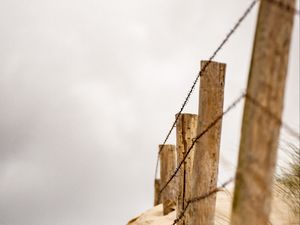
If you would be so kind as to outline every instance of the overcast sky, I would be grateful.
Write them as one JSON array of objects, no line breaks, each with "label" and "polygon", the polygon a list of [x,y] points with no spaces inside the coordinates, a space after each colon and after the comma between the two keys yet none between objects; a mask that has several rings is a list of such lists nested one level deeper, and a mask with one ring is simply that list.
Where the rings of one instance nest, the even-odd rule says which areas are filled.
[{"label": "overcast sky", "polygon": [[[113,0],[109,1],[95,0],[0,0],[0,225],[123,225],[134,216],[152,206],[154,169],[158,143],[162,142],[199,69],[200,60],[208,58],[252,0],[235,1],[167,0]],[[227,63],[225,107],[243,91],[246,85],[258,6],[256,6],[249,16],[215,60]],[[292,127],[299,130],[299,18],[296,15],[291,50],[284,116],[284,120]],[[238,147],[242,104],[229,114],[223,121],[220,180],[225,180],[233,173],[225,163],[235,165]],[[184,112],[197,113],[198,89]]]}]

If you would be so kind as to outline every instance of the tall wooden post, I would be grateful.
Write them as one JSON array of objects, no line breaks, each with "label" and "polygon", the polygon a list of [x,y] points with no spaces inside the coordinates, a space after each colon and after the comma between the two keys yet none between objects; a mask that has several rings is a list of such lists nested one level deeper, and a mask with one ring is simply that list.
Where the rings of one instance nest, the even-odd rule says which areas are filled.
[{"label": "tall wooden post", "polygon": [[[188,150],[192,144],[193,140],[196,136],[197,130],[198,115],[192,114],[181,114],[178,118],[176,125],[176,142],[177,162],[177,166],[182,160]],[[185,207],[187,202],[191,197],[192,168],[193,162],[194,150],[193,148],[189,155],[186,159],[183,165],[178,172],[178,186],[177,209],[177,217]],[[185,225],[189,224],[189,218],[187,213],[178,223],[178,225]]]},{"label": "tall wooden post", "polygon": [[[220,120],[216,125],[197,141],[195,150],[192,177],[193,175],[192,186],[192,193],[193,197],[201,196],[208,193],[217,187],[217,182],[219,158],[219,153],[222,121]],[[225,73],[226,65],[222,63],[212,62],[209,63],[201,77],[200,84],[199,109],[199,114],[197,131],[197,135],[204,131],[216,118],[222,114],[223,109],[224,89]],[[216,200],[216,195],[212,195],[204,199],[191,205],[191,225],[214,225],[214,216]],[[201,64],[202,68],[206,65],[207,61],[202,61]]]},{"label": "tall wooden post", "polygon": [[[276,161],[280,125],[253,102],[253,99],[273,113],[276,117],[281,118],[283,108],[284,92],[288,61],[290,41],[293,24],[293,13],[269,1],[263,0],[260,4],[257,26],[248,83],[247,92],[248,97],[245,102],[238,164],[231,220],[231,225],[267,225],[271,208],[271,197],[273,177]],[[296,0],[280,0],[281,3],[294,7]]]},{"label": "tall wooden post", "polygon": [[[164,146],[163,149],[160,154],[160,172],[161,186],[164,186],[173,173],[176,168],[176,156],[175,145],[164,145],[160,145],[159,148],[160,149]],[[177,186],[176,182],[176,178],[175,177],[163,191],[160,196],[161,199],[163,204],[163,214],[166,215],[172,211],[174,211],[176,206]]]}]

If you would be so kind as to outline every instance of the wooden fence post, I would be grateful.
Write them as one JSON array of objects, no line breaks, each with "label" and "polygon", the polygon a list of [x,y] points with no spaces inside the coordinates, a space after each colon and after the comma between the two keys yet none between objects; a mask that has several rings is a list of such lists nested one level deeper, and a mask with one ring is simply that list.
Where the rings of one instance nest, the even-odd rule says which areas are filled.
[{"label": "wooden fence post", "polygon": [[[163,149],[160,154],[160,172],[161,186],[165,185],[168,180],[171,176],[176,168],[176,156],[175,145],[170,145],[165,144],[167,145],[159,145],[159,149],[162,149],[162,146],[164,146]],[[175,177],[163,191],[160,196],[161,199],[163,204],[163,214],[165,215],[175,210],[176,204],[177,188],[176,179]]]},{"label": "wooden fence post", "polygon": [[160,188],[160,179],[155,179],[154,188],[154,206],[161,204],[161,198],[159,198],[159,194],[161,186]]},{"label": "wooden fence post", "polygon": [[[181,114],[178,118],[176,125],[176,142],[177,162],[177,166],[182,161],[184,156],[192,144],[193,140],[196,136],[197,130],[198,115],[192,114]],[[177,218],[179,215],[186,205],[186,203],[191,197],[191,190],[192,170],[194,149],[193,149],[178,172],[178,179],[177,181],[178,185],[177,208]],[[178,225],[185,225],[189,224],[189,218],[187,213],[178,223]]]},{"label": "wooden fence post", "polygon": [[[192,177],[193,175],[192,184],[192,197],[201,196],[208,193],[217,187],[217,182],[219,158],[219,153],[221,133],[222,120],[219,120],[210,130],[197,141],[195,149],[193,168]],[[205,71],[203,71],[200,82],[200,89],[199,102],[197,135],[204,131],[216,118],[221,115],[223,110],[224,88],[226,64],[215,62],[211,62],[207,65],[207,61],[202,61],[201,66],[202,68],[206,67]],[[216,199],[216,195],[214,194],[198,202],[191,204],[190,214],[192,215],[190,225],[214,225],[214,218]]]},{"label": "wooden fence post", "polygon": [[[283,106],[286,75],[288,63],[290,41],[293,23],[294,12],[288,11],[271,1],[260,1],[260,6],[253,50],[246,97],[241,134],[240,148],[233,203],[231,221],[231,225],[265,225],[269,224],[269,217],[271,206],[273,175],[276,163],[276,159],[280,126],[278,122],[272,118],[253,102],[254,100],[274,114],[277,118],[281,118]],[[293,8],[295,4],[295,0],[281,0],[280,3],[288,5]]]}]

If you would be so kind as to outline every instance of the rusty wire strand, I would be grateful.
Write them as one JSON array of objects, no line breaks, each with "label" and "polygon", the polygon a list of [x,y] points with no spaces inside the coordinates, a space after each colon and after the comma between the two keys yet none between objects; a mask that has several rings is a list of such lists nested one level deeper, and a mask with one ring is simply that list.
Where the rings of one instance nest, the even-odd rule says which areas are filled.
[{"label": "rusty wire strand", "polygon": [[162,144],[160,149],[159,150],[156,162],[155,173],[155,178],[157,177],[159,161],[159,155],[170,136],[172,132],[175,127],[179,117],[187,104],[189,99],[193,92],[198,81],[200,76],[202,76],[202,75],[206,69],[219,52],[221,50],[244,20],[249,14],[259,0],[254,0],[247,8],[245,11],[225,37],[220,44],[209,58],[210,59],[206,62],[197,75],[196,78],[193,83],[179,111],[176,116],[175,120],[167,134],[167,135]]}]

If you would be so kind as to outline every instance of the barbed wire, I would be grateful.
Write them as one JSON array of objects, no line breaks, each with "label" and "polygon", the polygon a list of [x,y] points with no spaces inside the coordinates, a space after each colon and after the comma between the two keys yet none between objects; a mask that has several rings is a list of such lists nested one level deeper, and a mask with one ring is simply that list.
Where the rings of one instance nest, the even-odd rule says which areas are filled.
[{"label": "barbed wire", "polygon": [[[300,134],[296,131],[292,129],[289,125],[285,123],[266,107],[264,106],[258,101],[247,93],[245,92],[234,101],[233,101],[231,105],[211,123],[196,137],[192,141],[191,145],[184,156],[182,160],[178,165],[173,173],[164,185],[160,190],[158,194],[158,198],[160,199],[161,194],[175,177],[196,143],[197,141],[211,129],[229,112],[238,105],[238,104],[242,99],[247,98],[251,102],[257,107],[261,109],[264,113],[276,121],[281,127],[285,129],[293,136],[300,139]],[[178,119],[185,107],[188,102],[191,95],[199,79],[203,74],[212,61],[215,57],[228,41],[243,21],[252,10],[256,3],[264,0],[254,0],[248,7],[219,45],[203,66],[199,72],[190,89],[187,96],[184,101],[179,111],[176,115],[175,120],[172,125],[158,152],[155,173],[155,179],[157,175],[159,161],[159,156],[177,123]],[[176,219],[174,220],[173,225],[177,224],[182,218],[190,205],[194,203],[202,200],[222,190],[229,184],[235,180],[231,178],[219,187],[217,187],[206,194],[192,198],[187,201],[185,206]],[[265,0],[288,12],[292,12],[299,15],[299,10],[278,0]]]},{"label": "barbed wire", "polygon": [[[251,94],[246,93],[239,97],[235,102],[236,102],[235,106],[241,99],[239,98],[244,98],[244,97],[250,101],[256,107],[260,108],[262,111],[264,113],[271,118],[283,128],[287,130],[291,135],[299,139],[300,139],[300,134],[296,131],[294,130],[288,125],[280,119],[272,112],[266,107],[261,104],[254,98],[249,95]],[[208,193],[197,197],[194,197],[187,201],[185,206],[176,219],[174,220],[173,225],[177,224],[183,217],[185,214],[190,204],[197,202],[206,198],[218,192],[223,190],[226,186],[234,181],[234,177],[225,182],[219,187],[217,187],[212,190]],[[192,148],[193,144],[192,144],[191,148],[187,151],[187,153],[181,163],[179,164],[178,169],[178,171],[180,167],[183,163],[187,157],[187,155],[190,151],[190,149]],[[227,111],[229,112],[234,107],[228,107],[231,108]],[[173,174],[171,177],[173,179],[176,175]],[[171,182],[170,178],[167,183],[169,184]],[[178,173],[177,168],[174,172],[175,174],[176,170]]]},{"label": "barbed wire", "polygon": [[238,20],[233,27],[218,46],[211,56],[210,56],[208,61],[206,62],[197,75],[196,78],[193,83],[179,111],[176,115],[176,118],[167,134],[167,135],[162,144],[160,149],[159,149],[157,158],[156,162],[155,173],[155,178],[157,177],[159,161],[159,155],[162,150],[163,150],[164,146],[169,138],[174,128],[175,127],[179,117],[187,104],[190,97],[194,90],[199,78],[210,64],[215,57],[228,41],[230,38],[236,31],[241,24],[249,14],[259,0],[255,0],[251,2],[251,3],[247,8],[242,15]]},{"label": "barbed wire", "polygon": [[[193,140],[191,145],[184,156],[181,162],[180,162],[175,170],[166,183],[161,189],[159,193],[159,199],[161,194],[175,177],[196,143],[201,137],[211,129],[229,112],[236,107],[241,100],[245,98],[247,98],[251,102],[257,107],[261,109],[262,109],[263,114],[264,113],[271,118],[275,120],[282,128],[287,129],[288,132],[292,135],[298,138],[300,138],[300,136],[298,132],[294,130],[290,127],[264,106],[258,102],[255,98],[251,97],[248,93],[244,93],[236,99],[228,108],[211,123],[208,126],[208,127],[195,138]],[[174,220],[173,225],[174,225],[180,221],[184,215],[188,208],[190,204],[197,202],[206,198],[220,191],[224,188],[229,184],[235,180],[232,178],[223,183],[220,187],[215,188],[208,193],[200,196],[194,197],[190,199],[187,201],[185,206],[176,219]]]},{"label": "barbed wire", "polygon": [[236,100],[232,102],[228,108],[221,114],[214,119],[198,136],[192,139],[192,144],[191,144],[183,158],[176,168],[173,173],[161,189],[159,193],[159,195],[162,193],[169,184],[176,176],[178,172],[193,148],[197,141],[203,136],[211,129],[229,112],[237,106],[240,101],[244,98],[246,98],[250,101],[257,107],[261,109],[263,113],[264,113],[271,118],[277,123],[284,129],[285,129],[293,136],[299,139],[300,138],[300,134],[279,118],[272,112],[264,106],[258,102],[255,98],[251,97],[248,93],[244,92],[243,94],[239,96]]},{"label": "barbed wire", "polygon": [[188,156],[196,143],[199,139],[203,136],[219,122],[226,114],[236,107],[241,100],[245,97],[245,93],[241,94],[236,100],[232,102],[228,108],[221,114],[214,119],[198,136],[194,138],[191,145],[188,149],[186,153],[181,161],[178,165],[173,173],[164,185],[159,192],[159,197],[161,194],[165,189],[168,185],[174,178],[178,172]]},{"label": "barbed wire", "polygon": [[[179,111],[176,115],[176,118],[167,134],[166,138],[164,140],[162,145],[158,152],[156,163],[155,172],[155,178],[157,177],[159,161],[159,155],[163,149],[172,132],[175,127],[179,117],[184,109],[194,89],[200,77],[209,65],[218,53],[228,41],[229,39],[237,29],[243,21],[251,11],[253,9],[257,2],[261,1],[263,0],[254,0],[248,7],[242,15],[238,20],[234,26],[225,37],[221,43],[216,49],[210,57],[208,61],[207,61],[199,72],[190,89],[187,96],[184,101]],[[265,0],[272,4],[273,4],[282,9],[295,14],[298,15],[300,14],[299,10],[287,4],[286,4],[279,0]]]},{"label": "barbed wire", "polygon": [[[248,7],[242,15],[238,20],[234,26],[225,37],[221,43],[213,53],[210,57],[208,61],[207,61],[199,72],[190,89],[187,96],[184,101],[179,111],[176,115],[176,118],[167,134],[166,138],[164,140],[162,145],[158,152],[157,160],[156,161],[155,174],[155,178],[157,177],[159,160],[159,155],[160,153],[163,149],[172,132],[175,127],[179,117],[184,109],[194,89],[200,77],[209,65],[218,53],[228,41],[229,39],[237,29],[243,21],[251,11],[257,2],[261,1],[263,0],[254,0]],[[264,0],[267,1],[273,4],[282,9],[287,11],[292,12],[298,15],[300,14],[299,10],[287,4],[286,4],[279,0]]]}]

